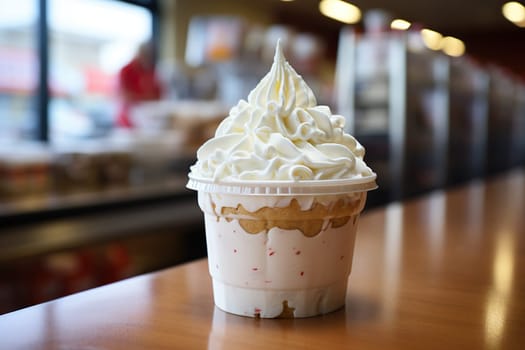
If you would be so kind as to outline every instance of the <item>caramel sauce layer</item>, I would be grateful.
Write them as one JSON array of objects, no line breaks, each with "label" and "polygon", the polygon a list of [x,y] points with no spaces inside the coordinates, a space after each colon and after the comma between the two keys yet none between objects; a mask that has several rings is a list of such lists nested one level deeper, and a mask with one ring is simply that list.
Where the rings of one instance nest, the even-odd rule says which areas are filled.
[{"label": "caramel sauce layer", "polygon": [[[356,218],[359,214],[364,204],[364,194],[356,198],[348,199],[340,199],[328,205],[324,205],[316,201],[311,208],[307,210],[302,210],[297,199],[292,199],[289,206],[272,208],[268,207],[263,207],[253,212],[248,211],[242,204],[238,204],[237,207],[222,207],[220,214],[228,221],[237,220],[246,233],[255,234],[262,232],[266,232],[274,227],[286,230],[292,230],[296,229],[302,232],[306,237],[314,237],[322,231],[325,220],[328,220],[332,228],[336,228],[344,226],[352,217]],[[214,211],[217,206],[213,204]]]}]

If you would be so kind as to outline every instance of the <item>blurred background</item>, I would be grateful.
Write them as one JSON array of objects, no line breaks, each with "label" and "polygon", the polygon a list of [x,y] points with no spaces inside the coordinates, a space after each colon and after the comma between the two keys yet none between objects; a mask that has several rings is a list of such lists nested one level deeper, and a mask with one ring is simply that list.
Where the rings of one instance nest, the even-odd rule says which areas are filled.
[{"label": "blurred background", "polygon": [[369,193],[368,209],[496,175],[525,165],[525,9],[523,1],[475,0],[353,0],[263,0],[252,2],[237,0],[16,0],[0,0],[0,314],[145,272],[206,256],[203,222],[195,194],[185,189],[186,176],[198,146],[211,137],[216,127],[238,100],[246,96],[271,66],[276,40],[281,39],[288,60],[310,85],[319,101],[347,119],[346,128],[367,148],[366,161],[377,173],[380,189]]}]

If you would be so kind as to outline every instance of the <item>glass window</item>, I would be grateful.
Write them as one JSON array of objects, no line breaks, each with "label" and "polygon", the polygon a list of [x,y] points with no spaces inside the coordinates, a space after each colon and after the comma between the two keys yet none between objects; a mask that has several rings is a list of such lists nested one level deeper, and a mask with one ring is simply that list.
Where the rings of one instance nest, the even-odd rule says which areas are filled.
[{"label": "glass window", "polygon": [[36,48],[36,38],[37,0],[18,0],[14,2],[10,0],[0,0],[0,141],[27,139],[36,138],[37,116],[35,93],[37,87],[38,63]]},{"label": "glass window", "polygon": [[152,37],[152,14],[148,9],[128,3],[111,0],[49,0],[48,5],[49,33],[50,91],[49,111],[50,123],[50,140],[55,141],[103,136],[113,129],[117,105],[117,78],[119,70],[133,57],[139,45]]}]

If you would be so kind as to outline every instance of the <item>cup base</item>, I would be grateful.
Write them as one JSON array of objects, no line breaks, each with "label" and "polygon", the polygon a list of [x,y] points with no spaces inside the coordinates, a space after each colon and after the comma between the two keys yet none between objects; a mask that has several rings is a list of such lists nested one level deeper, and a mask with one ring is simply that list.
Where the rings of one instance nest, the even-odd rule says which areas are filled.
[{"label": "cup base", "polygon": [[261,318],[302,318],[320,315],[332,312],[344,306],[346,297],[347,279],[328,286],[301,290],[265,290],[239,287],[223,283],[223,282],[213,279],[213,292],[215,305],[222,310],[233,314],[250,317]]}]

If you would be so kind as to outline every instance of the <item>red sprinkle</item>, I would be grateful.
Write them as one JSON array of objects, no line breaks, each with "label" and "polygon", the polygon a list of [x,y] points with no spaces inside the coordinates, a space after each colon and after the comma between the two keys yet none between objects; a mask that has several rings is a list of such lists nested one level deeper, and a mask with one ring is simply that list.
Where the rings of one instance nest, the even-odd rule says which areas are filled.
[{"label": "red sprinkle", "polygon": [[301,271],[300,274],[302,277],[304,275],[304,271]]},{"label": "red sprinkle", "polygon": [[271,283],[273,281],[269,280],[266,280],[263,282],[267,283]]},{"label": "red sprinkle", "polygon": [[254,312],[256,313],[260,313],[261,311],[261,309],[259,308],[254,308]]},{"label": "red sprinkle", "polygon": [[301,251],[299,250],[294,254],[299,255],[301,254]]},{"label": "red sprinkle", "polygon": [[271,256],[275,254],[274,250],[273,252],[272,250],[269,254],[269,256]]},{"label": "red sprinkle", "polygon": [[259,268],[255,267],[251,269],[254,271],[257,271],[258,269]]}]

